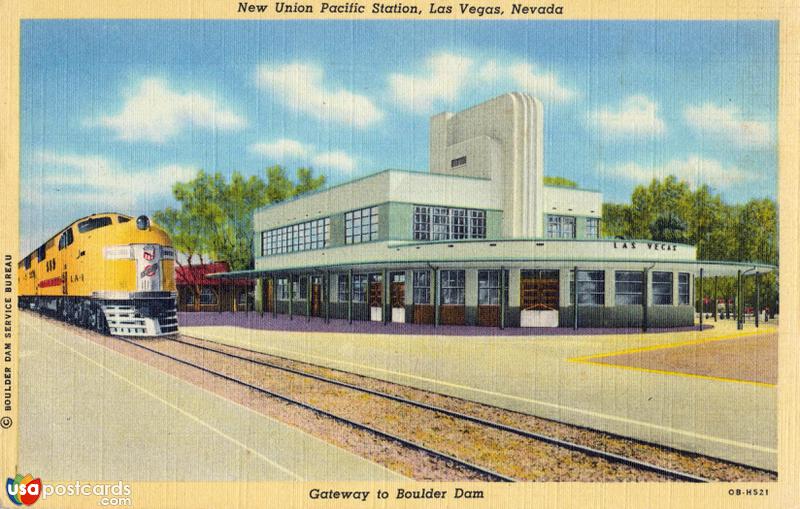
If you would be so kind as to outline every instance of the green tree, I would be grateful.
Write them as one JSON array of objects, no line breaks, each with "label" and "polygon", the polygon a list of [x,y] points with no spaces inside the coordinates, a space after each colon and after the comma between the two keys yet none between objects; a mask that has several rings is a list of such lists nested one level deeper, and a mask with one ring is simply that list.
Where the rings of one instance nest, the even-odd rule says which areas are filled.
[{"label": "green tree", "polygon": [[578,188],[577,182],[563,177],[557,176],[544,176],[544,183],[545,185],[561,187],[574,188]]},{"label": "green tree", "polygon": [[266,169],[267,181],[258,176],[245,177],[234,171],[229,180],[219,172],[212,175],[200,170],[194,179],[187,182],[178,182],[173,187],[173,196],[179,204],[178,208],[168,207],[154,214],[154,220],[168,232],[175,248],[186,256],[186,260],[175,260],[191,283],[195,294],[195,306],[199,308],[200,282],[202,275],[197,268],[213,260],[223,260],[228,262],[232,270],[240,270],[253,267],[253,227],[252,218],[255,210],[268,204],[280,202],[298,194],[315,190],[325,186],[325,176],[314,177],[311,169],[301,168],[297,170],[297,184],[288,178],[284,169],[278,165]]},{"label": "green tree", "polygon": [[659,241],[682,243],[686,242],[686,236],[687,224],[675,212],[667,212],[669,213],[659,215],[650,226],[651,239]]},{"label": "green tree", "polygon": [[[654,180],[648,185],[637,186],[632,193],[630,204],[603,204],[603,232],[606,237],[622,236],[628,238],[648,238],[676,242],[684,242],[696,246],[698,259],[705,260],[758,262],[778,265],[778,215],[776,202],[771,199],[753,199],[744,204],[726,204],[721,196],[712,192],[704,185],[692,190],[688,183],[679,181],[676,177],[670,176],[660,180]],[[775,273],[762,276],[760,297],[762,305],[775,309],[778,293],[778,282]],[[736,291],[736,277],[715,278],[719,297],[732,297]],[[754,286],[751,281],[745,284],[745,303],[755,305]],[[704,287],[705,296],[712,296],[712,283]],[[727,313],[732,311],[726,302]]]}]

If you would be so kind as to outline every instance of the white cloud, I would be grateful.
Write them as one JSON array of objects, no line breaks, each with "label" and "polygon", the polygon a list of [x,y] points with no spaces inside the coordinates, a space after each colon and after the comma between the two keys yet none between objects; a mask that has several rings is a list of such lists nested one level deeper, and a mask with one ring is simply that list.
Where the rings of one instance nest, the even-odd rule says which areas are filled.
[{"label": "white cloud", "polygon": [[326,122],[347,123],[359,128],[365,128],[381,120],[384,113],[367,97],[342,88],[330,89],[325,86],[323,69],[316,65],[297,62],[278,66],[263,65],[258,67],[256,75],[257,84],[261,87],[272,90],[279,99],[290,109],[304,113]]},{"label": "white cloud", "polygon": [[159,201],[170,197],[172,185],[176,182],[190,180],[196,176],[197,168],[178,164],[162,165],[154,168],[130,170],[124,168],[115,161],[102,156],[90,156],[71,154],[62,154],[46,151],[35,153],[31,163],[41,168],[41,177],[36,179],[36,184],[26,188],[26,195],[22,198],[29,203],[37,203],[48,204],[69,202],[70,205],[82,205],[93,204],[93,208],[104,207],[115,211],[128,210],[133,211],[142,210]]},{"label": "white cloud", "polygon": [[653,179],[662,179],[670,175],[687,182],[694,187],[705,184],[721,189],[732,187],[757,180],[758,174],[754,171],[747,171],[736,166],[725,166],[717,160],[703,158],[697,155],[690,155],[684,160],[675,159],[659,166],[642,165],[634,162],[625,163],[601,169],[607,178],[621,178],[644,184],[648,183]]},{"label": "white cloud", "polygon": [[540,72],[535,66],[528,62],[519,62],[502,65],[492,59],[481,67],[478,75],[483,81],[492,82],[510,80],[514,88],[520,91],[530,93],[541,100],[555,102],[568,102],[577,96],[576,92],[560,83],[557,75],[551,72]]},{"label": "white cloud", "polygon": [[619,109],[615,110],[604,108],[590,112],[588,116],[589,124],[600,131],[602,136],[617,137],[631,136],[637,137],[662,135],[666,130],[665,124],[658,114],[658,105],[651,99],[643,95],[635,95],[624,100]]},{"label": "white cloud", "polygon": [[102,126],[114,131],[118,139],[129,141],[146,141],[163,143],[189,127],[199,127],[212,129],[231,130],[240,129],[246,125],[245,119],[222,106],[216,100],[194,92],[181,93],[172,89],[166,81],[156,78],[145,78],[134,92],[128,96],[122,110],[115,115],[103,115],[89,123]]},{"label": "white cloud", "polygon": [[555,73],[541,71],[528,61],[516,61],[509,63],[500,63],[495,60],[489,60],[482,64],[474,58],[441,51],[429,57],[420,71],[414,74],[406,74],[396,73],[389,76],[389,84],[393,100],[399,104],[422,114],[430,113],[434,108],[456,101],[466,91],[483,90],[488,86],[499,86],[503,88],[529,93],[542,100],[553,102],[564,102],[574,99],[577,95],[575,91],[563,85]]},{"label": "white cloud", "polygon": [[313,145],[304,143],[297,140],[284,138],[269,142],[263,142],[252,144],[249,148],[251,152],[273,159],[269,163],[284,164],[286,160],[294,160],[303,165],[309,164],[315,167],[331,169],[350,173],[354,171],[357,165],[356,158],[341,150],[327,151],[320,151]]},{"label": "white cloud", "polygon": [[325,167],[339,170],[350,173],[356,168],[356,161],[348,154],[342,151],[331,151],[317,154],[313,157],[312,162],[313,165],[319,167]]},{"label": "white cloud", "polygon": [[687,107],[684,112],[684,118],[691,127],[703,134],[734,143],[743,147],[764,147],[772,144],[773,138],[769,123],[764,121],[748,120],[743,119],[739,110],[735,106],[721,107],[709,102],[702,105]]},{"label": "white cloud", "polygon": [[467,83],[467,78],[473,65],[473,60],[467,57],[444,52],[433,55],[426,60],[423,72],[416,74],[402,74],[398,73],[390,75],[389,84],[394,100],[406,107],[422,113],[429,112],[437,102],[451,102],[458,98]]},{"label": "white cloud", "polygon": [[254,144],[250,146],[250,150],[257,154],[273,158],[281,161],[290,158],[299,158],[307,156],[314,148],[295,140],[283,138],[272,142],[263,142]]}]

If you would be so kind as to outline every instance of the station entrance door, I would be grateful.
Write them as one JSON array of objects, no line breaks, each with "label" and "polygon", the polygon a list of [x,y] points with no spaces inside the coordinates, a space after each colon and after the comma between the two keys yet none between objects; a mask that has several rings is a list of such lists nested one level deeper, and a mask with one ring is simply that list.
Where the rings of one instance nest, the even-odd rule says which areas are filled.
[{"label": "station entrance door", "polygon": [[405,323],[405,272],[393,272],[390,276],[391,321],[397,323]]},{"label": "station entrance door", "polygon": [[368,278],[369,283],[369,296],[370,318],[371,321],[383,321],[383,313],[382,309],[383,305],[383,283],[381,274],[370,274]]},{"label": "station entrance door", "polygon": [[521,274],[520,287],[520,327],[558,327],[559,305],[559,270],[523,270]]}]

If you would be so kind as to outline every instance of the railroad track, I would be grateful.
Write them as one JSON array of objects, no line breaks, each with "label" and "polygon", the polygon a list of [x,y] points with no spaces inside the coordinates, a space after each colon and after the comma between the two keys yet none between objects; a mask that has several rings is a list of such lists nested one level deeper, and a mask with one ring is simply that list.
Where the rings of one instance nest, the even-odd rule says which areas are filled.
[{"label": "railroad track", "polygon": [[[250,383],[195,363],[144,345],[135,340],[124,338],[117,338],[129,344],[169,359],[243,386],[258,392],[280,400],[309,410],[315,413],[386,439],[396,442],[407,448],[425,453],[436,458],[455,464],[469,471],[476,473],[490,481],[513,482],[517,480],[487,468],[471,463],[423,445],[333,413],[323,409],[277,392]],[[179,340],[174,341],[188,345],[213,351],[220,354],[226,353]],[[251,361],[247,358],[230,355],[241,359]]]},{"label": "railroad track", "polygon": [[[502,431],[589,456],[600,458],[606,461],[657,474],[670,479],[687,482],[708,482],[708,479],[688,473],[660,466],[633,458],[597,449],[573,442],[533,432],[422,402],[355,385],[320,375],[214,348],[193,342],[176,338],[171,341],[179,344],[272,369],[278,370],[410,406]],[[405,446],[453,463],[496,481],[512,481],[516,480],[497,472],[378,429],[317,407],[283,394],[255,385],[195,363],[144,345],[138,342],[125,339],[128,343],[181,363],[247,387],[354,427],[397,442]],[[262,352],[236,347],[240,350],[259,355],[269,355]],[[209,341],[192,339],[206,343]]]}]

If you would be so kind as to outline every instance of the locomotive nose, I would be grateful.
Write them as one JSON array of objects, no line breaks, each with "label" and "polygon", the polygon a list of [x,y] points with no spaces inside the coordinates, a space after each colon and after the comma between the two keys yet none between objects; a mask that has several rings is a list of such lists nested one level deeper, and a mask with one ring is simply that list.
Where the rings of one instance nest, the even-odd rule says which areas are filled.
[{"label": "locomotive nose", "polygon": [[150,220],[148,216],[144,215],[140,215],[136,220],[136,224],[138,229],[143,230],[147,230],[150,226]]}]

